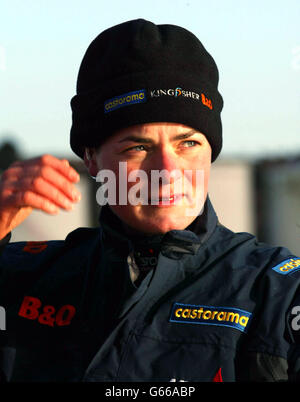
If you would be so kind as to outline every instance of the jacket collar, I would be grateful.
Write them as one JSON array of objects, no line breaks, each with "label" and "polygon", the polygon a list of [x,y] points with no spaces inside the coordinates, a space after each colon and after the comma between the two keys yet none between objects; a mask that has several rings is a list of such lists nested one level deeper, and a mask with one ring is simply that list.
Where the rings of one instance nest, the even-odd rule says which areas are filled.
[{"label": "jacket collar", "polygon": [[124,254],[128,254],[128,251],[132,249],[137,244],[142,243],[151,247],[160,243],[160,248],[163,255],[175,259],[179,259],[184,254],[196,254],[201,245],[205,243],[214,231],[218,223],[218,218],[210,201],[209,197],[207,197],[202,214],[197,217],[185,230],[172,230],[162,235],[135,235],[129,234],[125,224],[113,213],[108,205],[103,206],[100,212],[99,221],[103,239],[106,244],[113,245],[120,252],[124,251]]}]

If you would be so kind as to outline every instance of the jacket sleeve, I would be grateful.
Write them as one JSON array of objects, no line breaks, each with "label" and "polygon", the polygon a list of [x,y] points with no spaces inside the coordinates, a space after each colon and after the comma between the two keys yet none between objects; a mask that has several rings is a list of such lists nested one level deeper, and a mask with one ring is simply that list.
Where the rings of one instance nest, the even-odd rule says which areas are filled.
[{"label": "jacket sleeve", "polygon": [[99,229],[79,228],[69,234],[65,240],[33,241],[12,242],[8,244],[10,235],[0,241],[0,305],[5,309],[6,321],[6,329],[0,332],[0,381],[10,381],[14,369],[15,359],[19,352],[19,341],[22,337],[22,325],[18,313],[25,296],[39,297],[44,303],[50,293],[53,300],[57,297],[57,306],[64,304],[60,302],[63,298],[67,289],[75,301],[71,304],[82,303],[82,289],[86,282],[88,260],[94,261],[94,254],[99,246]]},{"label": "jacket sleeve", "polygon": [[18,311],[24,296],[28,294],[31,295],[30,290],[50,267],[53,259],[61,248],[63,242],[54,241],[44,242],[28,242],[26,241],[9,243],[11,235],[9,234],[0,241],[0,316],[0,339],[0,383],[10,379],[14,365],[14,361],[16,353],[15,339],[17,339],[18,317]]},{"label": "jacket sleeve", "polygon": [[9,242],[11,238],[11,232],[9,232],[4,238],[0,240],[0,257],[2,253],[5,248],[5,247]]},{"label": "jacket sleeve", "polygon": [[292,381],[300,382],[300,289],[299,287],[297,293],[287,313],[287,336],[291,341],[292,345],[290,351],[289,365],[290,369],[290,374],[289,376]]},{"label": "jacket sleeve", "polygon": [[285,326],[284,341],[286,341],[290,344],[287,358],[288,362],[288,379],[292,382],[300,382],[300,258],[297,256],[293,256],[275,265],[272,270],[279,280],[277,289],[279,289],[281,283],[282,285],[281,291],[277,296],[277,302],[275,296],[272,303],[276,304],[281,297],[281,303],[286,306],[284,310],[285,312]]},{"label": "jacket sleeve", "polygon": [[[6,345],[5,344],[6,318],[6,312],[4,307],[0,304],[0,310],[1,308],[0,314],[3,314],[0,318],[0,383],[8,381],[8,377],[11,373],[11,365],[14,360],[14,356],[15,352],[12,348],[5,346],[3,348],[2,344]],[[0,240],[0,257],[11,238],[11,231],[4,238]]]}]

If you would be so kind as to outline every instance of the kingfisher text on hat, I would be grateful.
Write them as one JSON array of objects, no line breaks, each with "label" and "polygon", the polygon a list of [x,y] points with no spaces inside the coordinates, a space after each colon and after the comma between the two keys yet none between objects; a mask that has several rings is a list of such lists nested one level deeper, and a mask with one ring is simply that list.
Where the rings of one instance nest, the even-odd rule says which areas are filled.
[{"label": "kingfisher text on hat", "polygon": [[191,98],[196,100],[200,100],[201,98],[202,103],[210,109],[212,110],[213,108],[211,99],[208,99],[203,93],[199,94],[196,92],[185,90],[179,87],[178,87],[174,89],[171,88],[167,89],[159,89],[151,90],[150,93],[150,97],[152,98],[156,98],[161,96],[165,96],[182,97]]}]

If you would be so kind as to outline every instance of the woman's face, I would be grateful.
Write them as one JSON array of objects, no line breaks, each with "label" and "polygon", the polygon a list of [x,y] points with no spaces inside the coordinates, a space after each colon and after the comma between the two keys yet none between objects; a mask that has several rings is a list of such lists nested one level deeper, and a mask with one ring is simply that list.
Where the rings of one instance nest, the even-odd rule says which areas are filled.
[{"label": "woman's face", "polygon": [[[211,148],[204,134],[184,125],[175,123],[149,123],[130,127],[118,131],[99,148],[89,148],[90,159],[85,158],[85,162],[91,175],[95,176],[106,168],[116,176],[116,205],[110,204],[112,211],[123,221],[132,228],[143,233],[152,234],[165,233],[172,229],[183,230],[200,214],[207,195],[211,158]],[[158,181],[160,171],[165,171],[164,181]],[[177,170],[173,179],[170,173]],[[120,195],[123,201],[119,203]],[[124,193],[126,191],[124,203]]]}]

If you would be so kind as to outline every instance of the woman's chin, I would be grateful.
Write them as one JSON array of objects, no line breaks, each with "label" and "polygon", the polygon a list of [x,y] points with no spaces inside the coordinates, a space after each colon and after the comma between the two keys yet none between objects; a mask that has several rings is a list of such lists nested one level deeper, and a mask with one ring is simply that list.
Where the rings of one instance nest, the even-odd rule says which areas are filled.
[{"label": "woman's chin", "polygon": [[165,216],[158,219],[154,217],[151,218],[147,217],[143,219],[138,219],[135,217],[120,217],[125,222],[132,228],[140,232],[148,234],[163,234],[168,232],[171,230],[184,230],[191,223],[193,219],[189,218],[189,219],[185,218],[184,220],[182,216],[177,218],[175,217],[169,218]]}]

